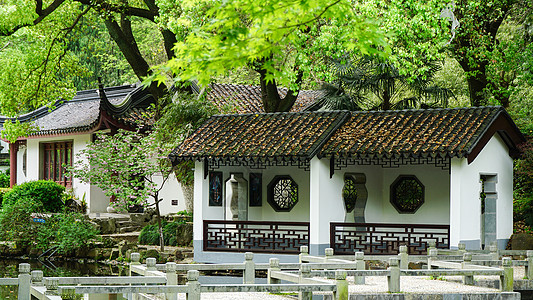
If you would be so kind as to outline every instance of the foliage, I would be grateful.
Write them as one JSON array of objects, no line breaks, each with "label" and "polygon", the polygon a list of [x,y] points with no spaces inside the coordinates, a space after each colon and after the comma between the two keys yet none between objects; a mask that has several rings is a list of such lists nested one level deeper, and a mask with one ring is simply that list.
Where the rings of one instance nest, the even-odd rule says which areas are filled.
[{"label": "foliage", "polygon": [[530,139],[530,141],[521,147],[523,154],[521,158],[515,161],[514,170],[514,217],[515,221],[524,221],[528,226],[533,227],[533,146]]},{"label": "foliage", "polygon": [[[10,184],[10,176],[8,171],[4,172],[0,172],[0,189],[5,188],[9,188]],[[1,205],[1,201],[0,199],[0,203]]]},{"label": "foliage", "polygon": [[[197,79],[202,85],[208,84],[214,77],[227,75],[230,71],[245,67],[249,67],[259,73],[263,92],[263,105],[266,111],[287,111],[292,104],[270,104],[264,97],[279,84],[290,88],[291,92],[297,93],[304,78],[318,77],[323,78],[327,76],[320,64],[316,64],[322,54],[334,56],[349,50],[366,54],[382,54],[388,52],[388,46],[374,24],[369,20],[360,16],[349,1],[339,0],[327,3],[319,0],[310,0],[290,2],[275,0],[257,2],[248,0],[229,1],[204,1],[184,1],[174,7],[169,0],[165,11],[182,12],[178,14],[165,14],[161,21],[183,39],[174,46],[175,56],[160,70],[160,74],[151,78],[161,82],[167,80],[165,71],[171,71],[178,81]],[[281,99],[276,93],[277,101],[288,99]]]},{"label": "foliage", "polygon": [[5,194],[11,191],[11,188],[0,188],[0,207],[1,209],[4,197]]},{"label": "foliage", "polygon": [[[182,220],[172,222],[168,222],[164,220],[162,223],[164,239],[165,245],[172,246],[177,246],[177,231],[178,225],[186,223]],[[139,238],[139,244],[148,245],[159,245],[159,236],[158,229],[156,225],[146,225],[141,231]]]},{"label": "foliage", "polygon": [[[454,97],[450,90],[435,85],[432,80],[435,73],[441,69],[441,63],[434,61],[425,62],[426,74],[418,77],[402,75],[398,68],[391,61],[365,56],[354,61],[348,57],[342,60],[331,60],[336,74],[336,85],[327,84],[322,87],[326,95],[318,101],[318,105],[326,109],[339,110],[339,109],[356,110],[366,109],[375,110],[439,107],[447,106],[449,98]],[[377,102],[373,101],[370,96],[376,98]]]},{"label": "foliage", "polygon": [[93,184],[103,189],[107,197],[114,196],[117,201],[113,203],[117,208],[122,209],[135,205],[147,205],[148,198],[154,196],[160,189],[155,181],[155,176],[161,171],[165,179],[171,170],[165,155],[160,152],[160,147],[155,143],[153,134],[145,136],[136,132],[119,130],[117,134],[109,135],[102,133],[97,134],[96,140],[78,153],[74,164],[69,170],[75,177],[80,179],[84,182]]},{"label": "foliage", "polygon": [[48,249],[52,246],[58,246],[58,253],[67,254],[79,248],[86,247],[89,242],[95,238],[98,232],[85,218],[83,214],[77,213],[65,213],[61,214],[55,214],[46,219],[46,222],[39,225],[37,236],[37,248],[44,250]]},{"label": "foliage", "polygon": [[[211,116],[219,112],[211,101],[206,100],[204,96],[196,97],[198,96],[178,92],[174,94],[173,98],[165,108],[162,117],[157,121],[155,133],[156,143],[158,143],[165,153],[169,153],[175,146],[179,144]],[[184,185],[189,185],[193,184],[193,174],[194,162],[190,161],[184,161],[177,164],[174,170],[177,180]]]},{"label": "foliage", "polygon": [[[119,130],[116,134],[110,135],[102,133],[97,134],[96,140],[78,153],[74,165],[67,168],[74,176],[84,182],[93,184],[101,188],[107,196],[113,197],[117,200],[111,204],[120,210],[125,210],[129,207],[137,205],[148,206],[148,197],[153,198],[157,217],[160,225],[160,216],[159,203],[163,200],[159,196],[160,191],[168,179],[172,171],[172,166],[168,158],[168,153],[165,148],[156,142],[156,134],[152,133],[144,135],[138,132]],[[162,251],[164,245],[162,241],[163,237],[161,225],[160,230],[160,236]],[[162,176],[162,181],[158,182],[156,177]]]},{"label": "foliage", "polygon": [[39,180],[37,181],[30,181],[14,186],[12,190],[4,195],[4,204],[7,205],[15,203],[21,199],[30,198],[43,204],[43,210],[47,212],[61,212],[63,208],[62,196],[65,190],[64,187],[52,181]]},{"label": "foliage", "polygon": [[14,122],[8,119],[3,124],[1,132],[1,137],[7,140],[11,143],[14,143],[19,137],[28,135],[28,134],[33,132],[37,129],[32,122],[25,122],[21,123],[17,118]]},{"label": "foliage", "polygon": [[25,196],[14,202],[4,203],[3,208],[0,212],[0,238],[4,240],[16,241],[24,244],[24,243],[34,242],[37,235],[37,228],[38,224],[31,221],[33,213],[42,213],[44,209],[42,202],[38,201],[30,196]]}]

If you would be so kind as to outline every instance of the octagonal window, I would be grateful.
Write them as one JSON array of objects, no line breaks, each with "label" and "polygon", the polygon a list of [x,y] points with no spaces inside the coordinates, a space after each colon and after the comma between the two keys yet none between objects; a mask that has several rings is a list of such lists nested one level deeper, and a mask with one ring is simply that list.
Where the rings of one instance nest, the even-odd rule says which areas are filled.
[{"label": "octagonal window", "polygon": [[282,175],[278,176],[275,176],[269,184],[268,187],[268,199],[269,204],[273,207],[275,211],[289,211],[297,204],[298,200],[298,186],[294,180],[288,175]]},{"label": "octagonal window", "polygon": [[411,214],[416,212],[424,202],[425,193],[424,189],[424,185],[420,182],[416,176],[412,175],[400,175],[393,183],[391,186],[390,195],[390,202],[396,209],[400,213]]}]

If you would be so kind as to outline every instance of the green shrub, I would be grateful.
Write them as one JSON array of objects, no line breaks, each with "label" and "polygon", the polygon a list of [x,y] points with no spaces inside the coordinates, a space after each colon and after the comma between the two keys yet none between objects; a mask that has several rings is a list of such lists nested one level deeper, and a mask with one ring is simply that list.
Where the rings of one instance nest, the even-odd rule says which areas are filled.
[{"label": "green shrub", "polygon": [[4,196],[6,193],[11,191],[13,189],[9,188],[0,188],[0,209],[2,206]]},{"label": "green shrub", "polygon": [[0,188],[9,188],[10,184],[10,176],[5,172],[0,172]]},{"label": "green shrub", "polygon": [[46,223],[42,224],[38,229],[37,247],[43,250],[45,250],[53,246],[58,246],[58,252],[62,254],[67,254],[79,248],[86,247],[89,242],[95,238],[98,232],[84,217],[83,214],[77,213],[65,213],[53,215],[46,219]]},{"label": "green shrub", "polygon": [[50,212],[61,212],[63,208],[62,196],[65,190],[63,186],[51,181],[37,180],[39,181],[29,181],[16,186],[9,192],[4,195],[4,203],[14,203],[23,198],[29,197],[41,202],[45,211]]},{"label": "green shrub", "polygon": [[[146,225],[141,231],[139,238],[139,244],[150,245],[159,245],[159,234],[157,225]],[[177,246],[177,228],[180,222],[168,222],[164,220],[162,222],[163,233],[163,237],[165,245],[170,246]]]},{"label": "green shrub", "polygon": [[37,234],[38,227],[42,224],[32,222],[32,213],[39,213],[43,211],[43,207],[42,203],[30,197],[24,197],[13,203],[6,203],[0,213],[0,237],[5,240],[15,241],[25,243],[34,241]]}]

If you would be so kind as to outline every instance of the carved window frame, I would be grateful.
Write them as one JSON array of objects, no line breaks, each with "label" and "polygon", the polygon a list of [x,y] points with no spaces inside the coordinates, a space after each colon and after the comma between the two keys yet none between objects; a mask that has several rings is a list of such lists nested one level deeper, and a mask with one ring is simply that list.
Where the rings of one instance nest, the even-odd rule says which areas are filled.
[{"label": "carved window frame", "polygon": [[[280,212],[289,212],[295,207],[298,202],[299,195],[298,194],[298,184],[294,181],[290,175],[276,175],[270,182],[267,188],[268,194],[267,201],[275,211]],[[276,199],[276,197],[284,196],[283,193],[285,192],[287,193],[286,198],[290,197],[292,198],[289,202],[288,199]],[[280,183],[284,186],[279,186]],[[287,189],[288,187],[288,191],[282,189]]]},{"label": "carved window frame", "polygon": [[356,180],[353,175],[345,174],[344,179],[344,183],[342,191],[342,194],[344,206],[347,213],[351,213],[355,208],[356,207],[357,195]]},{"label": "carved window frame", "polygon": [[[399,175],[396,179],[391,185],[390,190],[390,202],[400,214],[413,214],[424,204],[425,200],[425,187],[415,175]],[[407,193],[417,202],[411,203],[403,204],[399,201],[407,201],[409,200],[399,198],[406,195]],[[408,181],[414,182],[412,183],[407,183],[413,186],[405,186]],[[414,187],[413,183],[419,187]]]}]

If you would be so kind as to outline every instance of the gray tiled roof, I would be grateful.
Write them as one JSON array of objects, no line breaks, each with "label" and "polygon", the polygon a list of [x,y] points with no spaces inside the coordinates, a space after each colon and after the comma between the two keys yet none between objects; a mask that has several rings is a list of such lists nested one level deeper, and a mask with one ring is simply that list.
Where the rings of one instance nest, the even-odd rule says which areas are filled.
[{"label": "gray tiled roof", "polygon": [[[64,101],[62,100],[58,101],[50,108],[45,106],[17,118],[22,122],[32,121],[40,129],[30,135],[33,136],[55,134],[61,134],[86,131],[91,129],[97,125],[100,117],[100,97],[97,89],[79,91],[72,100]],[[139,87],[135,85],[122,85],[124,86],[110,87],[104,89],[107,98],[111,104],[119,106],[124,103],[126,97]],[[0,123],[2,123],[8,118],[0,118]]]}]

